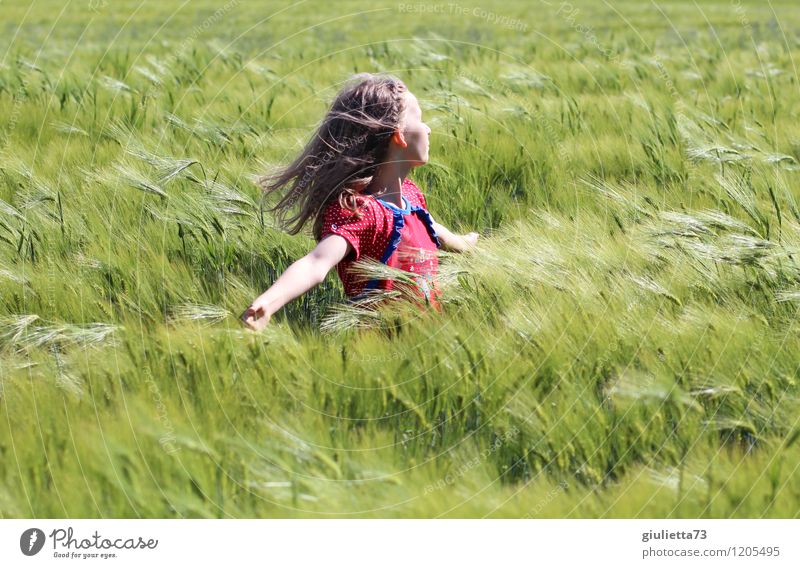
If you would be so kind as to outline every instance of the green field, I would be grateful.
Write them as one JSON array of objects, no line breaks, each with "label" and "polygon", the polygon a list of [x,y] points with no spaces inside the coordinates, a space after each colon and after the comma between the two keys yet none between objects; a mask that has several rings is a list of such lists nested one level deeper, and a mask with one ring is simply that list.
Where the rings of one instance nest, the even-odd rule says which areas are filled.
[{"label": "green field", "polygon": [[[800,204],[800,13],[792,2],[546,2],[420,3],[44,1],[2,3],[0,78],[0,517],[797,517],[800,512]],[[345,306],[335,271],[319,288],[281,310],[262,334],[245,330],[238,316],[288,265],[314,247],[310,234],[291,236],[281,231],[253,179],[294,157],[319,123],[343,80],[359,71],[394,73],[418,96],[431,134],[430,162],[410,175],[425,192],[432,217],[457,232],[480,231],[478,250],[441,256],[444,314],[384,310],[372,315]]]}]

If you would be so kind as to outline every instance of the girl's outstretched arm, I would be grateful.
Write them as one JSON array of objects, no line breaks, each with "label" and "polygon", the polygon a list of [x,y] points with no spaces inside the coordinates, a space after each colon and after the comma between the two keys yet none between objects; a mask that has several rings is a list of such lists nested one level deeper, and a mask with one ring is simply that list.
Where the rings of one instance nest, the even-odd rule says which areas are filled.
[{"label": "girl's outstretched arm", "polygon": [[475,232],[471,232],[465,235],[456,235],[440,224],[434,221],[433,227],[443,247],[451,251],[458,252],[462,252],[471,248],[476,245],[479,234]]},{"label": "girl's outstretched arm", "polygon": [[265,327],[274,313],[287,303],[321,283],[330,270],[344,258],[352,250],[352,246],[342,236],[331,234],[322,239],[310,253],[290,265],[283,274],[242,313],[241,320],[252,329],[258,331]]}]

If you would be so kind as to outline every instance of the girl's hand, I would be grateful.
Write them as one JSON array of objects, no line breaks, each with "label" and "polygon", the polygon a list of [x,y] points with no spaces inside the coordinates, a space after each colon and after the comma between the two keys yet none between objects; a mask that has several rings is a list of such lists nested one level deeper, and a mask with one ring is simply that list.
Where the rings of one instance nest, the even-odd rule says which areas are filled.
[{"label": "girl's hand", "polygon": [[476,246],[479,235],[477,232],[471,232],[465,235],[454,234],[448,229],[442,225],[434,221],[432,225],[434,230],[438,236],[442,245],[445,250],[456,252],[462,252]]},{"label": "girl's hand", "polygon": [[288,302],[306,292],[322,282],[330,270],[340,262],[352,249],[352,245],[340,235],[331,234],[323,238],[312,251],[289,266],[270,288],[254,300],[252,304],[243,312],[241,319],[244,324],[256,332],[265,328],[273,314]]},{"label": "girl's hand", "polygon": [[268,323],[271,317],[267,311],[267,302],[258,298],[257,300],[243,312],[241,318],[244,324],[254,331],[260,331],[264,329]]},{"label": "girl's hand", "polygon": [[469,248],[476,246],[479,237],[479,233],[475,232],[470,232],[462,237],[466,242],[469,246]]}]

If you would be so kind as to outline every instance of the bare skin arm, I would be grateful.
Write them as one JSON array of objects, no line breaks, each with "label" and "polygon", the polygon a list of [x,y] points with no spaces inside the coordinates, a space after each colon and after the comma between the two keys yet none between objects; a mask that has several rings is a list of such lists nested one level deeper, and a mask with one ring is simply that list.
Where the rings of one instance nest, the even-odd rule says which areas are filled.
[{"label": "bare skin arm", "polygon": [[433,222],[433,227],[438,237],[444,248],[451,251],[458,252],[462,252],[475,246],[478,240],[479,234],[475,232],[471,232],[465,235],[456,235],[437,222]]},{"label": "bare skin arm", "polygon": [[273,314],[287,303],[321,283],[330,270],[340,262],[352,250],[352,246],[341,236],[331,234],[322,239],[312,251],[289,266],[275,282],[266,291],[256,298],[253,302],[243,313],[241,318],[245,325],[256,331],[262,330],[267,324]]}]

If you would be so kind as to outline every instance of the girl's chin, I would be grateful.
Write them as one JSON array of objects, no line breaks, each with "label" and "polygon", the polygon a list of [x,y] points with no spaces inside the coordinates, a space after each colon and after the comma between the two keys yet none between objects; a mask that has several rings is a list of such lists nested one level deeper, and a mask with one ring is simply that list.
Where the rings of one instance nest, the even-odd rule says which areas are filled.
[{"label": "girl's chin", "polygon": [[415,159],[409,159],[407,163],[408,163],[412,166],[410,167],[416,167],[424,165],[428,163],[429,156],[426,154],[423,156],[419,157]]}]

